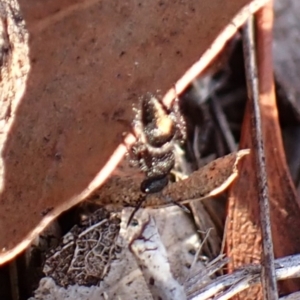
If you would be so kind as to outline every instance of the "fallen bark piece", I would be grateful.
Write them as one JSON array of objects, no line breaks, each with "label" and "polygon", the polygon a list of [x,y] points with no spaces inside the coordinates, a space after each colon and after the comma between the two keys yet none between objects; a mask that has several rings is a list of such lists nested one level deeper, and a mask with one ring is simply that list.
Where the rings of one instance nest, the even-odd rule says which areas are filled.
[{"label": "fallen bark piece", "polygon": [[167,252],[160,238],[154,219],[144,209],[136,225],[132,222],[127,231],[126,237],[129,243],[129,249],[134,255],[149,289],[154,299],[164,299],[168,300],[177,299],[187,299],[183,286],[175,279],[172,273],[168,258]]}]

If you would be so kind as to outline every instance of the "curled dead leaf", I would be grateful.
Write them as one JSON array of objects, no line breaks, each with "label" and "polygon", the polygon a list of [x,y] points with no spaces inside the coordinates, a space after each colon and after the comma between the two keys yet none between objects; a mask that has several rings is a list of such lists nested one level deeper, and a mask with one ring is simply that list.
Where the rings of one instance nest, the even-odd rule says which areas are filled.
[{"label": "curled dead leaf", "polygon": [[[202,168],[192,173],[187,179],[170,184],[160,193],[152,194],[148,195],[141,207],[159,207],[171,205],[175,202],[184,203],[194,200],[198,200],[217,195],[222,192],[235,180],[238,175],[238,171],[237,166],[243,157],[250,153],[250,149],[245,149],[217,159],[209,163]],[[140,200],[142,195],[140,189],[140,185],[142,178],[138,179],[131,177],[112,176],[89,200],[95,202],[100,205],[105,205],[114,210],[119,210],[125,206],[136,206]]]}]

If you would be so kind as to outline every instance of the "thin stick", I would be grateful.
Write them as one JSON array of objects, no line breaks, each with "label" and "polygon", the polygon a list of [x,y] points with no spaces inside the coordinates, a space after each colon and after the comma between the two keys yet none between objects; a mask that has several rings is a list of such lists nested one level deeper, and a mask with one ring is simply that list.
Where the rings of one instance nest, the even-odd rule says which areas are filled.
[{"label": "thin stick", "polygon": [[13,300],[17,300],[20,299],[19,284],[18,272],[17,267],[17,262],[18,261],[14,260],[9,263],[9,271],[10,283],[12,298]]},{"label": "thin stick", "polygon": [[218,121],[219,125],[219,127],[228,147],[230,152],[233,152],[237,150],[236,142],[235,141],[229,125],[228,121],[220,104],[218,101],[217,96],[213,95],[212,96],[211,100],[212,104],[212,107]]},{"label": "thin stick", "polygon": [[246,23],[244,35],[244,43],[245,63],[248,94],[249,100],[252,107],[252,137],[255,150],[254,152],[256,164],[256,170],[258,189],[259,193],[258,197],[259,201],[261,227],[263,240],[262,241],[263,246],[262,261],[262,275],[261,279],[264,292],[264,299],[273,300],[278,299],[278,295],[276,282],[274,262],[274,255],[272,238],[271,234],[270,217],[269,197],[265,159],[264,141],[263,140],[260,108],[259,103],[259,91],[257,73],[257,69],[255,51],[253,20],[253,16],[251,16]]},{"label": "thin stick", "polygon": [[197,251],[192,262],[189,272],[186,277],[183,281],[183,283],[185,283],[189,280],[188,279],[192,277],[191,275],[192,275],[193,268],[194,268],[197,262],[204,245],[206,242],[209,236],[211,230],[213,230],[213,228],[209,228],[206,233],[204,238],[200,245],[200,246]]}]

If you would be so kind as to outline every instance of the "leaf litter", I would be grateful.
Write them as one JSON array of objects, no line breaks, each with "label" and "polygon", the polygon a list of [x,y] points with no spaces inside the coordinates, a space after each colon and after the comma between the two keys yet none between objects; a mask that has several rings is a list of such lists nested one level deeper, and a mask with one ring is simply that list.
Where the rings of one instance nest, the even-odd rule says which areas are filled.
[{"label": "leaf litter", "polygon": [[[196,215],[201,219],[204,210],[219,237],[214,258],[223,251],[221,243],[223,232],[217,224],[224,224],[225,218],[224,204],[219,204],[227,195],[226,189],[236,179],[246,180],[248,174],[254,171],[252,166],[249,170],[245,166],[249,159],[249,149],[227,155],[233,148],[237,148],[240,134],[241,110],[245,107],[246,91],[242,83],[244,79],[239,74],[240,70],[237,60],[241,53],[239,49],[241,41],[238,34],[227,48],[229,53],[221,66],[215,71],[195,81],[182,97],[190,99],[190,107],[183,107],[183,111],[201,111],[198,117],[187,113],[188,137],[183,156],[178,150],[173,181],[160,193],[148,196],[141,209],[137,214],[135,222],[127,230],[125,225],[131,210],[130,206],[136,206],[140,197],[140,184],[143,178],[140,174],[128,175],[128,166],[120,167],[117,175],[113,175],[106,184],[88,199],[87,203],[105,205],[113,216],[117,216],[122,220],[120,235],[126,235],[114,242],[128,251],[125,261],[126,266],[135,265],[127,275],[117,277],[119,281],[131,286],[130,293],[145,299],[152,299],[152,295],[163,295],[164,299],[174,299],[172,294],[166,294],[169,287],[174,287],[175,295],[182,295],[182,289],[192,276],[189,272],[193,259],[183,257],[190,252],[195,254],[200,247],[203,228],[198,228],[198,233],[194,231]],[[246,267],[247,261],[242,259],[234,268],[244,266],[244,268],[233,273],[238,278],[216,290],[217,282],[207,276],[202,282],[198,283],[192,297],[196,299],[208,299],[214,295],[219,294],[216,299],[228,299],[237,292],[230,293],[235,285],[235,292],[244,289],[247,284],[243,283],[246,279],[251,284],[258,281],[260,255],[256,255],[258,267]],[[67,289],[59,287],[50,279],[44,278],[39,290],[36,291],[36,299],[65,299],[62,297],[78,297],[70,285]],[[100,283],[103,299],[110,299],[123,292],[124,299],[129,298],[125,287],[115,286],[104,281]],[[149,268],[162,260],[166,260],[161,266],[167,279],[166,285],[152,285],[160,277],[160,273],[144,273],[140,265],[150,263]],[[209,265],[206,259],[213,260],[209,252],[209,248],[197,258],[198,272],[205,272]],[[299,266],[299,257],[291,257],[290,264],[280,263],[280,259],[275,261],[276,272],[280,264],[285,271]],[[182,227],[181,235],[186,237],[185,242],[171,239],[172,233],[164,237],[166,230],[179,231],[178,224]],[[98,287],[82,288],[86,290],[79,297],[99,297]],[[151,248],[162,249],[152,255],[159,255],[152,263],[143,257]],[[247,191],[252,189],[250,178],[245,185],[234,184],[234,189]],[[188,214],[172,204],[176,202],[188,205],[193,213]],[[215,99],[221,104],[221,114],[224,113],[226,126],[220,127],[220,107],[216,108]],[[180,267],[172,260],[180,254],[173,254],[174,248],[181,249]],[[198,210],[192,208],[193,200],[202,199],[203,207]],[[118,269],[117,261],[122,261],[117,253],[109,270]],[[203,289],[211,287],[211,296],[199,296]],[[284,102],[287,109],[291,109],[287,98],[279,97],[279,102]],[[178,271],[182,265],[187,265],[185,275]],[[44,293],[46,288],[49,298],[37,298]],[[235,234],[242,238],[244,233],[236,230]],[[232,252],[229,257],[233,262],[237,259]],[[200,90],[203,94],[199,97],[199,83],[205,87]],[[248,158],[242,159],[240,167],[236,168],[238,163],[245,154]],[[248,209],[248,213],[255,213],[255,209]],[[112,277],[114,283],[117,275],[106,275]],[[165,225],[174,217],[173,224]],[[136,261],[132,259],[130,251],[134,254]],[[249,143],[245,143],[245,148],[251,147]],[[212,240],[204,243],[214,245]],[[156,243],[147,244],[142,240]],[[76,285],[75,290],[79,292],[80,288]],[[130,285],[134,282],[136,290]],[[243,221],[240,214],[236,216]],[[207,282],[211,284],[203,288]],[[200,165],[205,166],[197,170]],[[281,278],[288,278],[287,274]],[[217,277],[220,281],[224,277]],[[283,113],[279,112],[281,119]],[[161,235],[163,242],[159,241]],[[123,209],[122,216],[119,212]],[[251,276],[256,276],[254,281]],[[284,88],[281,84],[278,88]],[[93,214],[86,218],[92,218]],[[214,271],[220,271],[221,267]],[[138,278],[143,279],[139,283]]]}]

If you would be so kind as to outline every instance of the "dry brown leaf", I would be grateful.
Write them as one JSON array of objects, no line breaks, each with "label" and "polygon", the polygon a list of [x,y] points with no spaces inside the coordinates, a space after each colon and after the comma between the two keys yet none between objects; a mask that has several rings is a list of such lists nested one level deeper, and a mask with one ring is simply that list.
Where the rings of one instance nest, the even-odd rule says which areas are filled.
[{"label": "dry brown leaf", "polygon": [[237,167],[243,157],[248,155],[250,153],[249,149],[244,149],[217,159],[191,174],[187,179],[177,182],[176,184],[170,185],[161,192],[163,198],[175,200],[178,202],[185,203],[194,200],[198,200],[217,195],[224,191],[238,176],[238,171]]},{"label": "dry brown leaf", "polygon": [[[300,241],[298,230],[300,223],[300,210],[294,186],[286,164],[278,118],[274,89],[271,48],[272,44],[272,36],[270,32],[270,15],[268,20],[264,18],[259,25],[257,50],[258,62],[258,73],[260,88],[260,99],[263,136],[264,140],[270,202],[270,212],[275,256],[280,257],[300,253]],[[260,263],[262,250],[261,245],[262,239],[260,230],[258,206],[258,189],[256,180],[254,156],[250,155],[240,165],[240,175],[230,191],[228,212],[229,216],[227,235],[228,255],[231,259],[229,266],[230,270],[249,263]],[[254,148],[251,139],[251,114],[248,106],[244,120],[240,147]],[[241,294],[233,299],[262,299],[262,289],[258,286]],[[283,283],[284,292],[295,290],[300,286],[297,280]]]},{"label": "dry brown leaf", "polygon": [[[160,90],[163,95],[205,51],[225,26],[231,22],[232,18],[250,0],[237,0],[226,3],[222,0],[169,2],[157,1],[140,2],[132,0],[117,2],[107,1],[66,1],[3,0],[1,4],[1,111],[2,191],[0,201],[0,265],[27,247],[34,237],[44,229],[57,215],[83,199],[105,180],[120,160],[125,151],[124,147],[114,152],[123,139],[122,134],[130,129],[130,122],[133,116],[131,105],[145,92]],[[177,91],[181,92],[195,75],[202,71],[246,17],[247,13],[258,9],[265,0],[256,0],[254,5],[230,25],[208,53],[176,84]]]},{"label": "dry brown leaf", "polygon": [[[235,180],[238,175],[237,165],[243,157],[249,154],[249,150],[245,149],[217,159],[209,163],[200,169],[194,172],[186,179],[168,185],[162,192],[148,195],[141,207],[159,207],[171,205],[175,202],[184,203],[194,200],[198,200],[217,195],[222,192]],[[140,186],[141,180],[134,179],[130,177],[111,176],[99,191],[89,199],[101,205],[110,206],[111,209],[118,210],[126,206],[136,206],[140,200],[142,195],[140,191]]]}]

